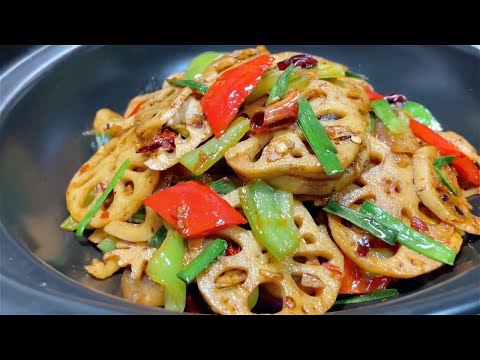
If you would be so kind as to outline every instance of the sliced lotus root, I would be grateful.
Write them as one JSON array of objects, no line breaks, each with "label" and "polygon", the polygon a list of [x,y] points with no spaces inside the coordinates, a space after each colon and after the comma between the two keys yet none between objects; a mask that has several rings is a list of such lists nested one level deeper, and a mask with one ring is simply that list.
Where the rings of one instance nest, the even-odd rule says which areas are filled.
[{"label": "sliced lotus root", "polygon": [[429,209],[439,218],[443,221],[460,229],[468,233],[480,235],[480,218],[470,213],[472,207],[461,193],[454,170],[445,165],[440,170],[445,178],[453,187],[456,191],[457,195],[452,194],[441,181],[434,169],[433,164],[435,160],[439,155],[434,147],[426,146],[417,150],[413,157],[413,166],[415,187],[418,196],[425,206]]},{"label": "sliced lotus root", "polygon": [[267,49],[263,46],[259,46],[255,48],[240,49],[224,55],[207,66],[202,75],[199,79],[203,82],[210,86],[222,73],[247,61],[251,60],[255,57],[261,55],[268,55],[269,53]]},{"label": "sliced lotus root", "polygon": [[439,133],[441,136],[450,142],[471,159],[480,165],[480,157],[477,151],[465,138],[458,134],[452,131],[448,131]]},{"label": "sliced lotus root", "polygon": [[165,299],[165,287],[151,280],[147,274],[143,274],[140,279],[133,278],[131,270],[127,268],[124,271],[121,278],[121,289],[123,298],[135,303],[155,307],[163,307]]},{"label": "sliced lotus root", "polygon": [[370,147],[367,138],[365,138],[357,157],[351,165],[345,169],[345,171],[340,178],[327,180],[311,179],[295,176],[282,176],[265,180],[273,185],[286,191],[299,195],[304,195],[323,196],[332,194],[343,189],[353,183],[362,173],[369,158],[370,152]]},{"label": "sliced lotus root", "polygon": [[[175,146],[174,150],[170,152],[160,148],[151,154],[145,163],[150,169],[162,171],[167,169],[177,164],[180,157],[195,149],[212,135],[208,122],[202,118],[200,123],[188,123],[185,125],[185,129],[189,134],[189,136],[185,138],[179,134],[174,139]],[[197,100],[192,98],[192,101],[199,101]]]},{"label": "sliced lotus root", "polygon": [[[325,225],[317,226],[306,208],[299,201],[294,202],[294,218],[302,238],[300,246],[294,253],[279,261],[274,258],[268,252],[254,237],[251,231],[235,226],[223,230],[218,233],[218,237],[235,243],[242,249],[233,256],[222,256],[197,277],[198,287],[203,296],[214,312],[222,314],[252,314],[247,300],[254,290],[261,285],[273,286],[280,290],[280,294],[283,304],[279,314],[323,314],[334,304],[342,278],[321,265],[325,261],[343,271],[343,257],[329,236]],[[233,206],[239,208],[238,192],[233,192],[224,197]]]},{"label": "sliced lotus root", "polygon": [[329,79],[328,81],[339,88],[344,94],[348,98],[356,103],[359,111],[362,115],[367,115],[370,110],[370,100],[367,94],[362,86],[362,83],[357,79],[349,77],[344,77],[340,78]]},{"label": "sliced lotus root", "polygon": [[111,258],[103,262],[95,258],[94,258],[90,264],[84,266],[85,269],[89,274],[97,279],[101,279],[102,280],[107,278],[111,276],[118,271],[121,267],[117,264],[117,260],[115,258]]},{"label": "sliced lotus root", "polygon": [[[371,155],[378,164],[365,172],[354,184],[333,196],[332,198],[346,206],[355,208],[365,200],[370,200],[389,213],[409,225],[413,216],[423,221],[428,227],[427,235],[458,252],[462,243],[462,239],[452,226],[439,221],[436,217],[432,217],[422,208],[413,184],[413,172],[411,164],[403,164],[404,167],[400,167],[395,160],[395,156],[386,145],[374,138],[369,136],[371,144]],[[365,257],[356,252],[363,236],[342,223],[341,219],[328,213],[328,223],[334,239],[343,252],[347,256],[363,269],[372,273],[401,278],[409,278],[430,272],[440,267],[442,263],[428,258],[401,245],[393,256],[384,258],[371,249]]]},{"label": "sliced lotus root", "polygon": [[97,111],[93,124],[94,130],[98,133],[104,133],[112,135],[117,136],[129,129],[134,125],[134,117],[124,119],[122,115],[116,113],[109,109],[104,108]]},{"label": "sliced lotus root", "polygon": [[105,262],[112,261],[109,259],[114,259],[119,267],[123,267],[130,266],[132,271],[131,276],[134,279],[140,279],[145,269],[148,262],[154,253],[158,249],[142,245],[133,245],[129,248],[123,249],[118,249],[105,253],[103,258]]},{"label": "sliced lotus root", "polygon": [[[227,152],[225,157],[229,165],[238,173],[248,178],[269,179],[280,176],[297,176],[313,179],[327,179],[324,169],[311,149],[299,128],[296,124],[284,130],[253,136],[246,140],[240,142]],[[346,168],[354,161],[361,147],[366,127],[366,117],[359,113],[356,103],[349,99],[335,86],[326,81],[318,80],[313,80],[302,93],[304,97],[308,98],[313,109],[318,117],[325,115],[335,115],[338,119],[329,123],[325,122],[325,129],[332,140],[337,150],[340,163]]]},{"label": "sliced lotus root", "polygon": [[136,134],[146,143],[161,131],[164,125],[173,129],[177,126],[181,126],[188,133],[188,137],[184,137],[180,134],[177,134],[174,141],[176,147],[171,151],[161,148],[147,154],[148,158],[145,163],[150,169],[162,171],[178,163],[178,159],[185,154],[193,150],[212,135],[208,122],[204,118],[199,99],[195,93],[189,88],[176,87],[166,84],[164,88],[152,95],[147,105],[144,105],[135,118],[136,124]]},{"label": "sliced lotus root", "polygon": [[137,224],[119,220],[114,220],[104,227],[105,234],[106,233],[120,239],[131,242],[146,242],[150,240],[157,231],[163,224],[161,217],[154,212],[150,207],[145,207],[146,215],[144,223]]},{"label": "sliced lotus root", "polygon": [[[79,221],[86,215],[90,208],[101,195],[103,190],[126,159],[130,159],[130,165],[124,173],[107,200],[89,223],[92,228],[102,228],[114,220],[126,221],[140,208],[145,197],[153,191],[159,179],[159,173],[148,169],[144,164],[146,158],[144,154],[137,154],[135,150],[139,147],[133,128],[122,135],[114,138],[96,152],[75,174],[69,184],[66,194],[67,207],[71,215],[75,220]],[[85,202],[96,188],[99,189],[91,203]]]}]

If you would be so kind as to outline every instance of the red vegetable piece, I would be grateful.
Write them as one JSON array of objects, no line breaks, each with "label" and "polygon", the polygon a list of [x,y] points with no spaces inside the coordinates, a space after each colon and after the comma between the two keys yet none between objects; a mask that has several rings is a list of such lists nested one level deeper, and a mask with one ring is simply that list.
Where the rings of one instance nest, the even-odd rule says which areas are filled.
[{"label": "red vegetable piece", "polygon": [[391,281],[391,277],[383,276],[368,277],[364,275],[359,267],[351,260],[345,256],[344,259],[345,266],[344,271],[344,276],[340,287],[339,294],[369,294],[381,289],[386,289]]},{"label": "red vegetable piece", "polygon": [[299,94],[298,90],[289,92],[284,99],[268,106],[260,109],[252,116],[251,123],[252,130],[256,133],[261,133],[278,130],[280,129],[289,127],[297,121],[299,105],[298,104]]},{"label": "red vegetable piece", "polygon": [[138,149],[137,148],[136,153],[143,153],[156,150],[161,147],[167,151],[173,151],[175,148],[175,138],[177,135],[176,133],[168,129],[164,129],[161,133],[156,135],[152,140],[148,142]]},{"label": "red vegetable piece", "polygon": [[134,116],[139,111],[142,106],[142,105],[146,103],[147,99],[140,101],[131,112],[127,117],[127,118],[130,117]]},{"label": "red vegetable piece", "polygon": [[215,232],[221,229],[229,226],[248,223],[240,213],[239,213],[225,200],[214,191],[207,185],[199,181],[189,181],[174,185],[151,195],[144,200],[144,205],[151,208],[170,224],[185,238],[199,238]]},{"label": "red vegetable piece", "polygon": [[455,158],[451,165],[456,169],[459,176],[476,186],[480,186],[480,169],[474,164],[472,160],[451,143],[438,134],[427,126],[420,123],[414,119],[410,119],[410,127],[415,136],[432,146],[436,147],[440,154],[440,155],[445,156],[453,155]]},{"label": "red vegetable piece", "polygon": [[223,73],[208,90],[201,100],[201,106],[212,131],[216,137],[220,136],[237,114],[242,104],[258,83],[264,73],[274,61],[273,57],[266,55],[261,55],[253,59],[229,70]]},{"label": "red vegetable piece", "polygon": [[411,228],[418,231],[427,232],[429,229],[427,224],[420,219],[415,216],[413,216],[411,220]]}]

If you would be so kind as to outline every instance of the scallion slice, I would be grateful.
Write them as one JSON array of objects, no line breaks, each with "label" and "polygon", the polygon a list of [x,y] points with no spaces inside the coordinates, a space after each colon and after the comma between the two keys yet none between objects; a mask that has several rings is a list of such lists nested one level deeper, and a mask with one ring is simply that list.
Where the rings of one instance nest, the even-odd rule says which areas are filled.
[{"label": "scallion slice", "polygon": [[178,277],[188,284],[192,282],[198,275],[202,271],[206,268],[213,262],[222,254],[226,251],[228,245],[226,241],[221,239],[216,239],[205,247],[192,261],[179,272],[177,274]]},{"label": "scallion slice", "polygon": [[216,192],[220,195],[225,195],[237,189],[235,185],[228,177],[224,177],[224,178],[219,179],[209,184],[210,187]]},{"label": "scallion slice", "polygon": [[438,242],[423,234],[416,231],[374,204],[369,201],[365,201],[360,208],[360,212],[374,217],[376,221],[397,231],[397,241],[403,245],[427,257],[437,261],[451,265],[453,265],[455,260],[456,254],[452,249]]},{"label": "scallion slice", "polygon": [[107,186],[105,190],[90,209],[87,214],[83,217],[79,223],[76,233],[77,236],[81,237],[87,225],[94,216],[108,196],[113,189],[119,181],[130,164],[130,160],[127,158],[114,175],[112,179]]},{"label": "scallion slice", "polygon": [[141,208],[138,212],[134,214],[131,218],[127,220],[127,222],[136,224],[140,224],[144,222],[146,217],[146,215],[145,208]]},{"label": "scallion slice", "polygon": [[287,92],[289,82],[295,66],[294,64],[290,64],[281,74],[273,86],[265,105],[269,105],[274,99],[279,100],[284,98]]},{"label": "scallion slice", "polygon": [[166,237],[168,232],[166,227],[165,226],[161,226],[154,235],[148,242],[147,245],[150,247],[157,248],[157,249],[161,246],[164,241]]},{"label": "scallion slice", "polygon": [[373,217],[365,215],[356,211],[350,209],[338,203],[333,201],[329,201],[326,207],[323,208],[324,211],[331,213],[340,217],[347,220],[353,224],[377,237],[390,245],[394,245],[396,241],[397,232],[393,230],[388,227],[383,225],[376,221]]},{"label": "scallion slice", "polygon": [[440,179],[441,181],[448,189],[453,195],[457,196],[457,192],[455,189],[448,181],[444,176],[440,169],[442,166],[447,165],[451,163],[455,160],[455,156],[447,156],[443,157],[440,157],[435,159],[433,164],[435,172]]},{"label": "scallion slice", "polygon": [[443,130],[441,125],[427,108],[420,104],[416,102],[412,101],[408,101],[404,104],[403,109],[404,111],[409,113],[414,119],[436,131],[441,131]]},{"label": "scallion slice", "polygon": [[67,217],[60,226],[60,228],[61,228],[68,231],[74,231],[78,228],[78,224],[80,224],[71,216]]},{"label": "scallion slice", "polygon": [[320,123],[309,103],[307,99],[301,98],[298,101],[299,105],[298,122],[299,126],[323,167],[328,176],[338,175],[344,172],[344,169],[337,156],[337,151],[322,125]]},{"label": "scallion slice", "polygon": [[208,90],[208,86],[196,81],[192,80],[177,80],[167,79],[167,83],[171,85],[176,86],[187,87],[195,89],[199,91],[204,95],[207,91]]},{"label": "scallion slice", "polygon": [[98,248],[104,253],[112,251],[116,249],[116,240],[113,239],[109,237],[107,237],[98,244],[97,247]]},{"label": "scallion slice", "polygon": [[404,123],[399,120],[395,114],[389,103],[385,99],[375,100],[375,101],[371,102],[371,106],[376,115],[379,119],[387,128],[391,133],[395,134],[399,134],[405,132],[408,128],[408,123]]},{"label": "scallion slice", "polygon": [[362,295],[353,297],[346,299],[337,300],[333,305],[343,305],[352,304],[371,301],[383,299],[399,295],[398,289],[381,289],[383,290],[378,290],[371,294]]},{"label": "scallion slice", "polygon": [[352,71],[349,70],[345,72],[345,76],[355,78],[368,81],[368,77],[362,74]]}]

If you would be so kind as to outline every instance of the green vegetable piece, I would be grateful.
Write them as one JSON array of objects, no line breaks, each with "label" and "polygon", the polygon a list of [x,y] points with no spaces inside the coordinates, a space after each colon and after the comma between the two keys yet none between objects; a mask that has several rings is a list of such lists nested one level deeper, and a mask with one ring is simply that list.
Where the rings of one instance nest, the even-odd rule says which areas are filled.
[{"label": "green vegetable piece", "polygon": [[436,131],[441,131],[443,130],[441,125],[426,107],[416,102],[412,101],[408,101],[403,105],[403,110],[411,114],[414,119]]},{"label": "green vegetable piece", "polygon": [[108,196],[113,189],[119,181],[130,164],[130,160],[127,158],[114,175],[112,179],[102,194],[84,217],[79,223],[76,233],[77,236],[82,236],[86,226],[94,216]]},{"label": "green vegetable piece", "polygon": [[237,189],[236,185],[227,177],[223,177],[225,178],[222,178],[212,182],[209,186],[216,192],[220,195],[225,195]]},{"label": "green vegetable piece", "polygon": [[331,213],[340,217],[347,220],[353,224],[382,240],[390,245],[394,245],[396,242],[397,232],[379,223],[371,216],[365,215],[350,209],[338,203],[333,201],[329,201],[326,207],[323,208],[324,211]]},{"label": "green vegetable piece", "polygon": [[257,303],[258,302],[259,294],[259,289],[257,286],[253,292],[252,292],[248,298],[247,302],[248,302],[249,309],[253,309]]},{"label": "green vegetable piece", "polygon": [[114,238],[107,237],[98,244],[97,247],[104,253],[112,251],[116,249],[116,240],[112,239]]},{"label": "green vegetable piece", "polygon": [[225,53],[216,52],[212,51],[208,51],[200,54],[193,58],[189,64],[184,74],[183,78],[186,80],[192,80],[197,76],[203,74],[204,70],[213,62],[225,54]]},{"label": "green vegetable piece", "polygon": [[391,133],[396,134],[404,133],[408,128],[408,123],[400,121],[395,114],[389,103],[385,99],[375,100],[375,101],[371,102],[371,106],[373,110],[378,118],[387,128]]},{"label": "green vegetable piece", "polygon": [[167,225],[167,235],[165,240],[152,256],[149,261],[146,269],[146,273],[152,280],[165,287],[165,309],[177,312],[184,312],[186,301],[186,286],[185,282],[178,278],[177,273],[183,268],[183,260],[185,252],[185,248],[184,239],[174,229]]},{"label": "green vegetable piece", "polygon": [[157,249],[161,246],[165,239],[167,235],[167,229],[165,226],[161,226],[153,236],[148,242],[147,245],[150,247],[157,248]]},{"label": "green vegetable piece", "polygon": [[359,79],[363,80],[368,81],[368,77],[362,74],[352,71],[349,70],[345,72],[345,76]]},{"label": "green vegetable piece", "polygon": [[323,64],[319,63],[318,65],[308,70],[311,70],[315,72],[316,76],[320,79],[327,79],[343,77],[345,76],[345,72],[343,66],[339,64],[335,63],[329,63]]},{"label": "green vegetable piece", "polygon": [[136,224],[140,224],[144,222],[146,217],[146,215],[145,208],[143,207],[129,219],[128,218],[127,222]]},{"label": "green vegetable piece", "polygon": [[178,277],[188,284],[192,282],[198,275],[212,263],[221,255],[226,251],[228,245],[226,241],[221,239],[216,239],[205,247],[194,259],[177,274]]},{"label": "green vegetable piece", "polygon": [[346,299],[338,300],[333,305],[343,305],[359,303],[377,300],[383,299],[399,295],[398,289],[381,289],[383,290],[378,290],[371,294],[357,296]]},{"label": "green vegetable piece", "polygon": [[195,175],[201,175],[211,167],[219,160],[223,157],[225,153],[237,143],[247,132],[250,128],[250,123],[249,119],[239,117],[230,125],[220,138],[214,137],[201,146],[179,158],[179,162],[191,171]]},{"label": "green vegetable piece", "polygon": [[167,79],[167,83],[174,86],[187,87],[198,90],[198,91],[204,95],[207,91],[208,90],[208,86],[196,81],[192,80],[177,80]]},{"label": "green vegetable piece", "polygon": [[360,208],[360,212],[374,217],[379,223],[389,227],[397,232],[397,241],[403,245],[427,257],[437,261],[451,265],[453,265],[455,260],[456,254],[452,249],[434,240],[427,236],[416,231],[374,204],[369,201],[365,201]]},{"label": "green vegetable piece", "polygon": [[453,186],[453,185],[449,183],[447,179],[444,176],[440,169],[442,166],[447,165],[451,163],[455,160],[455,156],[447,156],[443,157],[440,157],[434,160],[434,169],[437,175],[440,179],[441,181],[448,189],[453,195],[457,196],[457,192]]},{"label": "green vegetable piece", "polygon": [[242,207],[251,227],[256,239],[264,245],[274,257],[280,260],[297,249],[300,243],[300,234],[294,222],[293,215],[293,195],[289,192],[274,188],[261,180],[256,180],[239,189],[240,200]]},{"label": "green vegetable piece", "polygon": [[67,217],[64,221],[60,226],[63,229],[69,231],[74,231],[78,228],[78,224],[80,224],[75,220],[74,220],[72,216]]},{"label": "green vegetable piece", "polygon": [[273,86],[265,105],[269,105],[274,99],[280,100],[284,98],[287,93],[288,85],[292,74],[295,67],[293,63],[284,70],[277,80]]},{"label": "green vegetable piece", "polygon": [[344,168],[336,155],[337,151],[314,112],[309,103],[306,99],[301,98],[298,100],[299,106],[298,123],[307,140],[326,172],[328,176],[338,175],[344,172]]}]

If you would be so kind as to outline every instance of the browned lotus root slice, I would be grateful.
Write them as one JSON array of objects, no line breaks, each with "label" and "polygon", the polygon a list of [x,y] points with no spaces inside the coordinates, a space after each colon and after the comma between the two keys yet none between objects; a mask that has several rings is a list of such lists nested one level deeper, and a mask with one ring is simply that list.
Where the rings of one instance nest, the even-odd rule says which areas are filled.
[{"label": "browned lotus root slice", "polygon": [[370,147],[366,137],[358,154],[357,158],[350,166],[346,168],[344,173],[340,178],[328,180],[309,179],[301,177],[287,176],[282,176],[265,180],[273,185],[290,192],[294,194],[303,195],[323,196],[332,194],[343,189],[348,186],[360,176],[364,169],[370,154]]},{"label": "browned lotus root slice", "polygon": [[[412,216],[416,216],[427,224],[429,229],[427,235],[458,252],[462,243],[462,239],[452,226],[438,221],[438,219],[429,217],[424,211],[419,209],[420,201],[417,196],[414,186],[412,169],[410,163],[401,167],[396,163],[394,155],[387,146],[378,140],[369,136],[371,144],[371,155],[379,164],[364,172],[356,182],[357,185],[352,185],[331,198],[355,209],[355,204],[360,204],[365,200],[370,200],[389,213],[410,226]],[[363,269],[373,273],[400,278],[409,278],[427,273],[440,267],[442,263],[428,258],[401,245],[393,256],[386,258],[379,258],[377,252],[371,251],[365,256],[361,256],[356,252],[362,236],[343,224],[341,219],[333,215],[328,214],[328,223],[335,241],[345,254]]]},{"label": "browned lotus root slice", "polygon": [[361,84],[361,82],[357,79],[349,77],[344,77],[327,80],[339,88],[344,94],[348,98],[356,103],[359,110],[362,115],[367,115],[370,110],[370,100],[367,94]]},{"label": "browned lotus root slice", "polygon": [[156,232],[162,225],[161,217],[154,212],[150,207],[146,207],[146,216],[144,222],[140,224],[130,223],[126,221],[114,220],[104,227],[105,234],[106,233],[120,239],[131,242],[148,242]]},{"label": "browned lotus root slice", "polygon": [[131,270],[127,268],[124,271],[121,278],[121,283],[122,297],[135,303],[155,307],[164,307],[165,292],[165,288],[161,285],[151,280],[148,275],[144,274],[138,279],[133,278]]},{"label": "browned lotus root slice", "polygon": [[209,86],[224,72],[245,62],[251,60],[255,57],[260,55],[269,54],[268,50],[263,46],[259,46],[255,48],[240,49],[224,55],[207,66],[202,75],[198,78],[203,81]]},{"label": "browned lotus root slice", "polygon": [[[98,191],[91,204],[85,204],[85,200],[92,191],[100,184],[107,185],[113,176],[126,159],[130,159],[130,164],[110,195],[111,203],[105,202],[89,223],[92,228],[102,228],[114,220],[126,221],[140,208],[145,197],[153,191],[158,181],[159,173],[148,169],[144,164],[146,156],[135,152],[138,146],[133,128],[122,135],[114,138],[96,152],[75,174],[69,184],[66,194],[67,207],[74,219],[79,221],[86,215],[90,208],[101,195],[102,191]],[[102,217],[103,212],[108,210],[108,217]]]},{"label": "browned lotus root slice", "polygon": [[[279,261],[273,258],[254,237],[250,231],[234,226],[219,232],[218,237],[234,242],[240,246],[241,251],[234,255],[221,257],[197,277],[197,283],[200,291],[212,310],[221,314],[252,314],[248,304],[248,297],[260,284],[273,285],[281,289],[281,297],[283,301],[282,309],[279,314],[323,314],[334,304],[339,288],[341,279],[321,264],[321,259],[325,259],[331,264],[343,271],[343,256],[330,238],[325,226],[317,226],[306,209],[299,201],[294,202],[294,218],[302,237],[301,245],[294,253]],[[233,192],[224,197],[235,207],[239,207],[238,192]]]},{"label": "browned lotus root slice", "polygon": [[95,258],[94,258],[90,265],[85,265],[84,268],[89,274],[97,279],[105,279],[111,276],[118,271],[121,267],[117,264],[117,260],[115,258],[111,258],[103,262]]},{"label": "browned lotus root slice", "polygon": [[137,135],[145,142],[152,138],[160,132],[164,126],[168,126],[172,128],[176,126],[182,126],[190,135],[185,138],[179,134],[175,138],[175,149],[169,152],[162,148],[160,148],[148,154],[148,158],[145,163],[150,169],[162,171],[178,163],[178,159],[183,155],[193,150],[212,135],[208,122],[204,118],[199,99],[190,88],[175,87],[168,84],[165,84],[163,89],[152,94],[147,104],[143,105],[141,109],[135,117]]},{"label": "browned lotus root slice", "polygon": [[392,151],[396,153],[403,153],[412,155],[420,146],[418,140],[413,133],[409,128],[404,132],[400,134],[393,134],[385,127],[381,121],[377,121],[375,125],[376,137],[378,139],[389,146]]},{"label": "browned lotus root slice", "polygon": [[[248,178],[269,179],[280,176],[298,176],[311,179],[323,179],[327,178],[322,166],[306,141],[305,137],[296,124],[284,130],[253,136],[244,141],[240,142],[227,152],[225,157],[229,165],[238,173]],[[338,152],[337,156],[344,168],[350,166],[355,159],[360,149],[366,126],[366,119],[358,110],[356,103],[349,99],[335,86],[326,81],[318,80],[313,80],[306,89],[302,92],[302,96],[308,98],[317,117],[334,114],[340,119],[332,122],[325,122],[324,126],[332,140]]]},{"label": "browned lotus root slice", "polygon": [[443,221],[456,227],[468,233],[480,235],[480,218],[470,213],[472,207],[468,202],[463,195],[458,185],[457,178],[453,170],[447,166],[443,166],[440,170],[446,179],[453,187],[457,192],[457,196],[453,195],[443,184],[434,170],[433,165],[435,159],[439,156],[435,148],[430,146],[420,148],[416,151],[413,157],[413,166],[415,187],[418,196],[425,206],[429,208],[433,213]]},{"label": "browned lotus root slice", "polygon": [[133,126],[134,122],[133,123],[134,117],[124,119],[122,115],[116,113],[109,109],[105,108],[97,111],[93,124],[94,130],[98,133],[106,133],[115,136],[119,135]]},{"label": "browned lotus root slice", "polygon": [[105,253],[103,258],[105,262],[111,261],[111,259],[114,259],[119,267],[123,267],[130,266],[132,271],[131,276],[134,279],[140,279],[147,264],[153,254],[157,249],[143,245],[133,245],[128,248],[120,249],[116,249],[112,251]]}]

